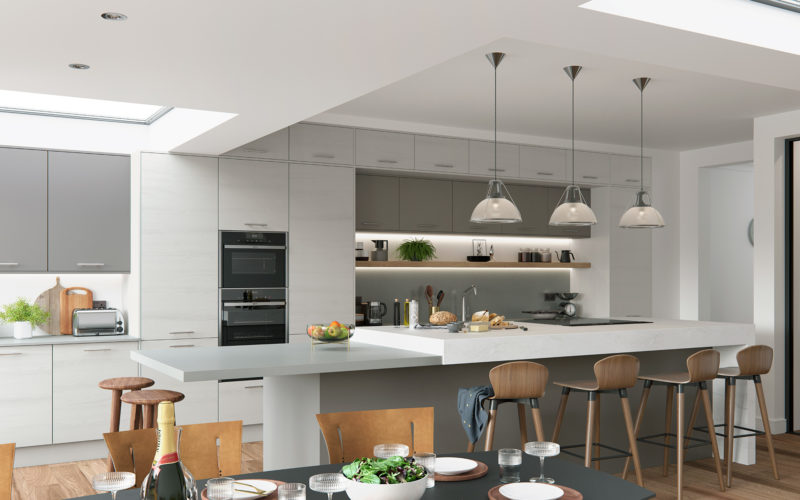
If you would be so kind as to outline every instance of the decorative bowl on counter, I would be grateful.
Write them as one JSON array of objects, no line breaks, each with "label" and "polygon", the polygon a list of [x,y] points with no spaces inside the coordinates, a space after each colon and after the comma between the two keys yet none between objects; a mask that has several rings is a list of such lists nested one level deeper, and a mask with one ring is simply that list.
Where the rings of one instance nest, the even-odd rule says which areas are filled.
[{"label": "decorative bowl on counter", "polygon": [[312,342],[321,342],[325,343],[340,342],[346,341],[354,335],[354,326],[340,323],[335,320],[329,324],[309,324],[307,328],[307,334],[312,340]]}]

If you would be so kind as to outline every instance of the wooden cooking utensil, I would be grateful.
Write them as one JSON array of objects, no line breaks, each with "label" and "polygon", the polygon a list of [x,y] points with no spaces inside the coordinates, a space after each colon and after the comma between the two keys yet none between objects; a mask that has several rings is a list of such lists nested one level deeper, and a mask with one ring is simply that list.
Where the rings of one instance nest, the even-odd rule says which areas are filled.
[{"label": "wooden cooking utensil", "polygon": [[433,306],[433,288],[431,285],[427,285],[425,291],[426,297],[430,308]]},{"label": "wooden cooking utensil", "polygon": [[441,303],[443,302],[444,294],[443,290],[440,290],[437,294],[437,307],[441,307]]},{"label": "wooden cooking utensil", "polygon": [[93,295],[91,290],[81,287],[70,287],[62,290],[60,297],[60,332],[63,336],[72,334],[72,318],[74,309],[91,309],[93,304]]},{"label": "wooden cooking utensil", "polygon": [[58,335],[60,332],[60,298],[61,292],[64,288],[60,282],[60,277],[56,277],[56,285],[40,294],[35,301],[35,305],[39,306],[42,310],[50,314],[48,321],[38,326],[45,332],[52,335]]}]

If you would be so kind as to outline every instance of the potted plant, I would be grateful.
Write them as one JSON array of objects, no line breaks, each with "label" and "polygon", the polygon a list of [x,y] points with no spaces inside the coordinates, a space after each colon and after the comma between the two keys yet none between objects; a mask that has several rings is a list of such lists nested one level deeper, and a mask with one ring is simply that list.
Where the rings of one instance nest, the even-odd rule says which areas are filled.
[{"label": "potted plant", "polygon": [[401,260],[414,261],[426,261],[434,259],[436,256],[435,247],[431,242],[422,238],[413,238],[415,239],[406,240],[397,247],[396,252]]},{"label": "potted plant", "polygon": [[15,302],[4,306],[0,312],[0,319],[4,322],[14,324],[14,337],[18,339],[23,339],[32,337],[33,327],[45,322],[49,319],[49,314],[36,305],[28,303],[24,298],[20,298]]}]

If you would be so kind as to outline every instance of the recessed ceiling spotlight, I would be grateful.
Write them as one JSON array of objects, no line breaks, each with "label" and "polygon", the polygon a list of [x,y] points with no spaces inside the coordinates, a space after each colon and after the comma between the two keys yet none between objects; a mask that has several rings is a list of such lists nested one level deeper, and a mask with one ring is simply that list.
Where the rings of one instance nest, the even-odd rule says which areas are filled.
[{"label": "recessed ceiling spotlight", "polygon": [[86,70],[90,69],[90,66],[85,64],[79,63],[72,63],[68,65],[68,66],[73,69],[82,70]]},{"label": "recessed ceiling spotlight", "polygon": [[123,21],[127,20],[127,16],[125,14],[113,12],[106,12],[101,14],[101,18],[112,21]]}]

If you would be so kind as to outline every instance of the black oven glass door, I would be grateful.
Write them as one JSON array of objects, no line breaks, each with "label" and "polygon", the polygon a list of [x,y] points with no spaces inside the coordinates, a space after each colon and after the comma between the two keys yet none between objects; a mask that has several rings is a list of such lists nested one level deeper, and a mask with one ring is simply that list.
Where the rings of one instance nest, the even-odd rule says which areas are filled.
[{"label": "black oven glass door", "polygon": [[222,345],[240,345],[286,343],[286,305],[282,300],[270,303],[223,303],[221,327]]},{"label": "black oven glass door", "polygon": [[222,278],[222,288],[261,288],[286,287],[286,252],[285,247],[263,247],[252,245],[223,245]]}]

